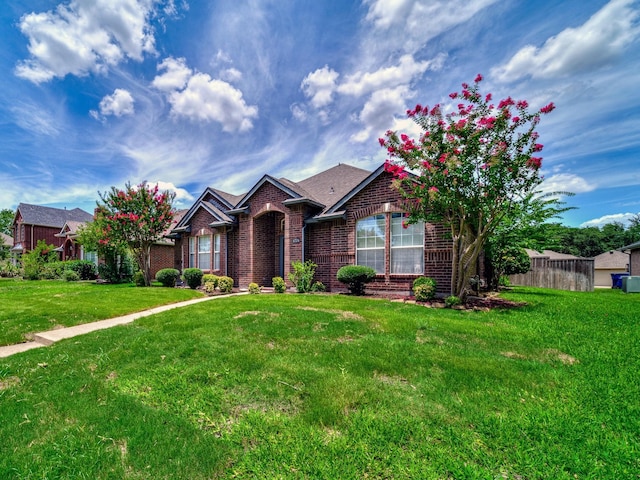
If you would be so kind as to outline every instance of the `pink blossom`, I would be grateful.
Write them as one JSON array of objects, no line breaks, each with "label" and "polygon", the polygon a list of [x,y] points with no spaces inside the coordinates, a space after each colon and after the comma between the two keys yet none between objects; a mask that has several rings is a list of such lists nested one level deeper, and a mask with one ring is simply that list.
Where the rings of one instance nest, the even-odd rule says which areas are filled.
[{"label": "pink blossom", "polygon": [[526,165],[529,167],[534,170],[537,170],[541,168],[542,158],[538,157],[531,157],[527,160]]},{"label": "pink blossom", "polygon": [[548,113],[549,113],[555,109],[555,106],[553,102],[552,102],[547,105],[541,108],[540,111],[540,112],[545,114]]},{"label": "pink blossom", "polygon": [[431,192],[436,193],[440,190],[435,186],[430,186],[432,187],[429,187],[428,191]]},{"label": "pink blossom", "polygon": [[403,133],[402,135],[401,133],[401,140],[404,142],[406,142],[410,140],[410,139],[407,135]]},{"label": "pink blossom", "polygon": [[457,92],[453,92],[449,94],[449,96],[452,100],[453,99],[457,98],[458,94]]},{"label": "pink blossom", "polygon": [[516,116],[515,115],[512,119],[513,123],[518,123],[520,121],[520,117]]},{"label": "pink blossom", "polygon": [[538,143],[534,145],[533,150],[535,152],[537,152],[542,151],[543,147],[543,145]]},{"label": "pink blossom", "polygon": [[528,106],[528,102],[525,100],[519,100],[516,105],[518,109],[526,109]]},{"label": "pink blossom", "polygon": [[501,101],[498,106],[498,109],[502,109],[509,106],[514,105],[514,102],[511,97],[507,97],[506,99],[501,100]]},{"label": "pink blossom", "polygon": [[386,142],[385,139],[381,138],[379,138],[378,141],[380,145],[380,146],[384,146]]},{"label": "pink blossom", "polygon": [[478,83],[482,81],[483,80],[483,76],[480,74],[478,74],[475,79],[475,83]]},{"label": "pink blossom", "polygon": [[492,94],[490,93],[488,93],[485,98],[485,102],[490,102],[492,98]]}]

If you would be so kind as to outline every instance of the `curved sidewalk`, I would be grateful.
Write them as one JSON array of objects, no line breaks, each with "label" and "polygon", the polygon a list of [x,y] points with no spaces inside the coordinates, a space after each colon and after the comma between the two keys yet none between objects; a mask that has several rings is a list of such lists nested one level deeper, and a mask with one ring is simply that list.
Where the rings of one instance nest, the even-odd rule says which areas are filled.
[{"label": "curved sidewalk", "polygon": [[0,347],[0,358],[7,357],[25,351],[50,345],[58,341],[99,330],[130,323],[138,319],[166,311],[199,303],[215,299],[247,294],[247,292],[242,292],[225,295],[208,296],[172,304],[164,305],[118,317],[98,321],[34,334],[34,340],[29,342],[5,346]]}]

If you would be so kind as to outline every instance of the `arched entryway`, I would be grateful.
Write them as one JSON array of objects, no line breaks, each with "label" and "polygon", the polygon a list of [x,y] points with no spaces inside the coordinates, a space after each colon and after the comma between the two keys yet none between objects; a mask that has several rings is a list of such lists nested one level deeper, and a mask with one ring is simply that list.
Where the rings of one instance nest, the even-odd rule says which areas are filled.
[{"label": "arched entryway", "polygon": [[279,276],[284,277],[284,271],[285,245],[284,241],[285,225],[285,216],[282,212],[272,211],[263,214],[255,218],[253,224],[253,250],[254,254],[253,261],[253,281],[262,286],[272,286],[272,277]]}]

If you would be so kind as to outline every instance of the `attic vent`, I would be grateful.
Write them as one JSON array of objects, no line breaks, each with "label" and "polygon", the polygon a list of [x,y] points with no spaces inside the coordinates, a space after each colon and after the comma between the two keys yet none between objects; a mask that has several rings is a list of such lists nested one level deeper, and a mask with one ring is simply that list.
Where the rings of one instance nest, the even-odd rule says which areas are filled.
[{"label": "attic vent", "polygon": [[334,187],[330,187],[330,191],[329,192],[330,194],[334,194],[335,192]]}]

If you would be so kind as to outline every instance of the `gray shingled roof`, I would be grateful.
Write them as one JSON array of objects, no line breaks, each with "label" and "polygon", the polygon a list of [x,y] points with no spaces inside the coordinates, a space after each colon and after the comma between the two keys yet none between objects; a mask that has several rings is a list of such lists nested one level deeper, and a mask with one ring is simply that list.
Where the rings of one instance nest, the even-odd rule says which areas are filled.
[{"label": "gray shingled roof", "polygon": [[78,208],[70,210],[20,203],[17,209],[20,213],[24,224],[62,228],[67,221],[88,222],[93,221],[93,215]]},{"label": "gray shingled roof", "polygon": [[244,196],[246,194],[236,195],[213,188],[209,188],[226,201],[233,207],[235,207],[238,203]]},{"label": "gray shingled roof", "polygon": [[301,181],[297,182],[311,197],[314,200],[326,206],[325,211],[329,209],[369,176],[372,172],[345,164],[338,164],[338,165]]},{"label": "gray shingled roof", "polygon": [[540,252],[530,249],[525,249],[527,253],[530,258],[548,258],[552,260],[567,259],[577,259],[582,258],[570,254],[566,254],[557,252],[550,250],[544,250]]}]

